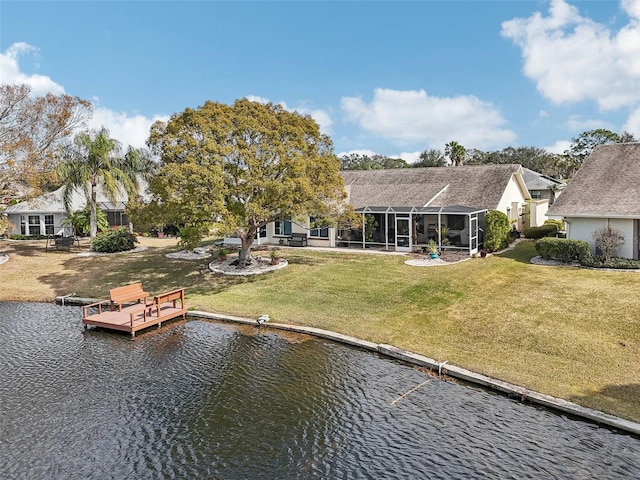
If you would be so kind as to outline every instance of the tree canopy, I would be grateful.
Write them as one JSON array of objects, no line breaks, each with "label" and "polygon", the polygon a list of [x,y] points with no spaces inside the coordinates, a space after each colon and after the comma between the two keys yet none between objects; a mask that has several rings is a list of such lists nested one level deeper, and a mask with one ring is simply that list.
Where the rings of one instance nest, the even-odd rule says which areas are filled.
[{"label": "tree canopy", "polygon": [[459,166],[463,164],[465,160],[467,152],[464,146],[455,141],[452,141],[445,145],[445,155],[450,158],[451,165],[455,166]]},{"label": "tree canopy", "polygon": [[75,129],[82,127],[91,114],[92,108],[90,103],[77,97],[49,94],[37,97],[31,96],[31,88],[24,84],[15,85],[4,84],[0,86],[0,190],[8,184],[20,182],[36,188],[50,179],[48,175],[55,168],[56,154],[62,141],[72,136]]},{"label": "tree canopy", "polygon": [[85,131],[76,135],[73,144],[66,147],[62,153],[62,161],[58,166],[56,170],[57,177],[63,186],[63,199],[65,206],[69,213],[72,196],[75,190],[79,190],[85,194],[90,212],[90,227],[89,232],[92,239],[97,235],[97,192],[99,185],[104,193],[115,204],[119,193],[126,192],[131,200],[137,195],[140,187],[137,175],[148,163],[144,158],[144,152],[130,147],[126,153],[122,154],[122,148],[119,142],[111,138],[107,129],[103,128],[98,131]]},{"label": "tree canopy", "polygon": [[274,221],[293,219],[308,215],[334,222],[345,207],[343,201],[345,196],[343,179],[339,172],[340,162],[334,153],[331,138],[320,133],[319,125],[310,117],[287,111],[280,105],[258,103],[243,99],[229,105],[209,101],[197,109],[188,108],[181,113],[173,115],[167,123],[157,121],[152,127],[148,144],[161,159],[160,171],[150,184],[150,189],[156,198],[152,208],[163,211],[163,218],[170,219],[178,226],[207,228],[215,224],[221,233],[235,233],[243,244],[239,260],[240,267],[251,261],[251,244],[260,228]]},{"label": "tree canopy", "polygon": [[388,157],[383,155],[375,154],[371,156],[356,153],[352,153],[341,156],[340,158],[341,170],[365,170],[384,169],[407,168],[410,166],[404,159]]},{"label": "tree canopy", "polygon": [[425,150],[420,153],[419,160],[410,165],[414,168],[427,167],[444,167],[446,164],[446,159],[444,155],[440,150],[436,149]]}]

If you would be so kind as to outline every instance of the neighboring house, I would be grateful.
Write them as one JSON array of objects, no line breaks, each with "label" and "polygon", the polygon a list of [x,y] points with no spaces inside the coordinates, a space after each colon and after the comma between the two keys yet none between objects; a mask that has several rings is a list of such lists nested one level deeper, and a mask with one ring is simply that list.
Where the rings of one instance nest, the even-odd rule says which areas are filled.
[{"label": "neighboring house", "polygon": [[[6,208],[4,212],[12,223],[14,228],[10,233],[30,236],[37,235],[69,235],[71,229],[62,225],[62,221],[67,218],[67,215],[62,198],[63,187],[57,190],[40,196],[28,201],[21,202]],[[107,215],[110,226],[128,226],[129,222],[124,210],[128,199],[126,193],[122,193],[116,203],[112,203],[105,195],[98,191],[97,199],[98,205]],[[86,197],[78,191],[74,191],[70,207],[73,212],[84,209],[86,205]]]},{"label": "neighboring house", "polygon": [[525,183],[531,196],[531,200],[528,205],[527,220],[527,224],[534,227],[541,226],[547,218],[547,213],[549,208],[560,194],[566,185],[561,181],[529,169],[523,168],[523,175]]},{"label": "neighboring house", "polygon": [[[430,238],[441,244],[475,253],[482,242],[485,213],[489,210],[498,210],[504,212],[513,223],[521,222],[526,203],[531,199],[523,178],[523,168],[519,165],[484,165],[478,166],[443,167],[355,171],[342,171],[348,203],[363,217],[363,230],[338,231],[330,227],[309,229],[310,222],[281,221],[267,225],[255,242],[263,244],[285,243],[292,233],[306,233],[308,246],[357,246],[363,248],[374,246],[401,251],[411,251],[416,247],[425,246]],[[442,227],[447,229],[443,235]]]},{"label": "neighboring house", "polygon": [[548,200],[549,206],[553,205],[556,199],[560,194],[566,185],[561,181],[526,168],[523,168],[523,175],[525,183],[533,200]]},{"label": "neighboring house", "polygon": [[593,233],[600,228],[610,226],[620,231],[626,240],[624,244],[618,248],[617,255],[626,258],[638,259],[640,255],[639,249],[640,211],[640,143],[628,143],[597,146],[575,174],[561,195],[549,210],[548,215],[564,219],[566,224],[567,238],[588,241],[595,253]]}]

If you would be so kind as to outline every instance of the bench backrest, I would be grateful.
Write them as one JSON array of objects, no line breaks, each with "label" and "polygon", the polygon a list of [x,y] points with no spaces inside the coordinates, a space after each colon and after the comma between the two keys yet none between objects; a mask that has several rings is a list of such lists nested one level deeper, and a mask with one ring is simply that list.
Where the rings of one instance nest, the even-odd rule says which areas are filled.
[{"label": "bench backrest", "polygon": [[159,295],[154,297],[154,303],[161,304],[171,302],[175,302],[176,300],[180,300],[182,308],[184,305],[184,289],[179,289]]},{"label": "bench backrest", "polygon": [[142,283],[136,283],[125,286],[116,288],[109,290],[110,296],[110,301],[120,303],[144,299],[149,297],[149,293],[143,290]]},{"label": "bench backrest", "polygon": [[303,238],[307,238],[307,237],[306,233],[291,233],[291,238],[298,238],[302,239]]}]

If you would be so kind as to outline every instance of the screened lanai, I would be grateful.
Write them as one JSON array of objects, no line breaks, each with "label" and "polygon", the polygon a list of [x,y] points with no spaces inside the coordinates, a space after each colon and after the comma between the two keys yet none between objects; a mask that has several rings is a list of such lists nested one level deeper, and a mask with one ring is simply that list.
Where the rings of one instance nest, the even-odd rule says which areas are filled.
[{"label": "screened lanai", "polygon": [[338,230],[337,246],[358,246],[362,248],[381,248],[408,252],[425,248],[430,240],[434,240],[440,249],[452,249],[468,251],[470,255],[477,252],[483,241],[483,232],[482,227],[487,209],[455,205],[442,207],[393,207],[369,206],[357,208],[356,212],[362,215],[362,229]]}]

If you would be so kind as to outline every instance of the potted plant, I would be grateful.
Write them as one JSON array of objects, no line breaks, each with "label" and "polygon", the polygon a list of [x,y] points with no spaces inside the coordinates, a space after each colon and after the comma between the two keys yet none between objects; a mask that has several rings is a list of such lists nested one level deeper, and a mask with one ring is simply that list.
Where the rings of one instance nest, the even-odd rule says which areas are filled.
[{"label": "potted plant", "polygon": [[222,247],[218,250],[218,260],[221,262],[226,261],[228,253],[228,251],[226,248]]},{"label": "potted plant", "polygon": [[437,242],[434,241],[436,240],[430,239],[427,245],[427,251],[429,254],[431,259],[435,259],[437,258],[439,254],[439,250]]}]

